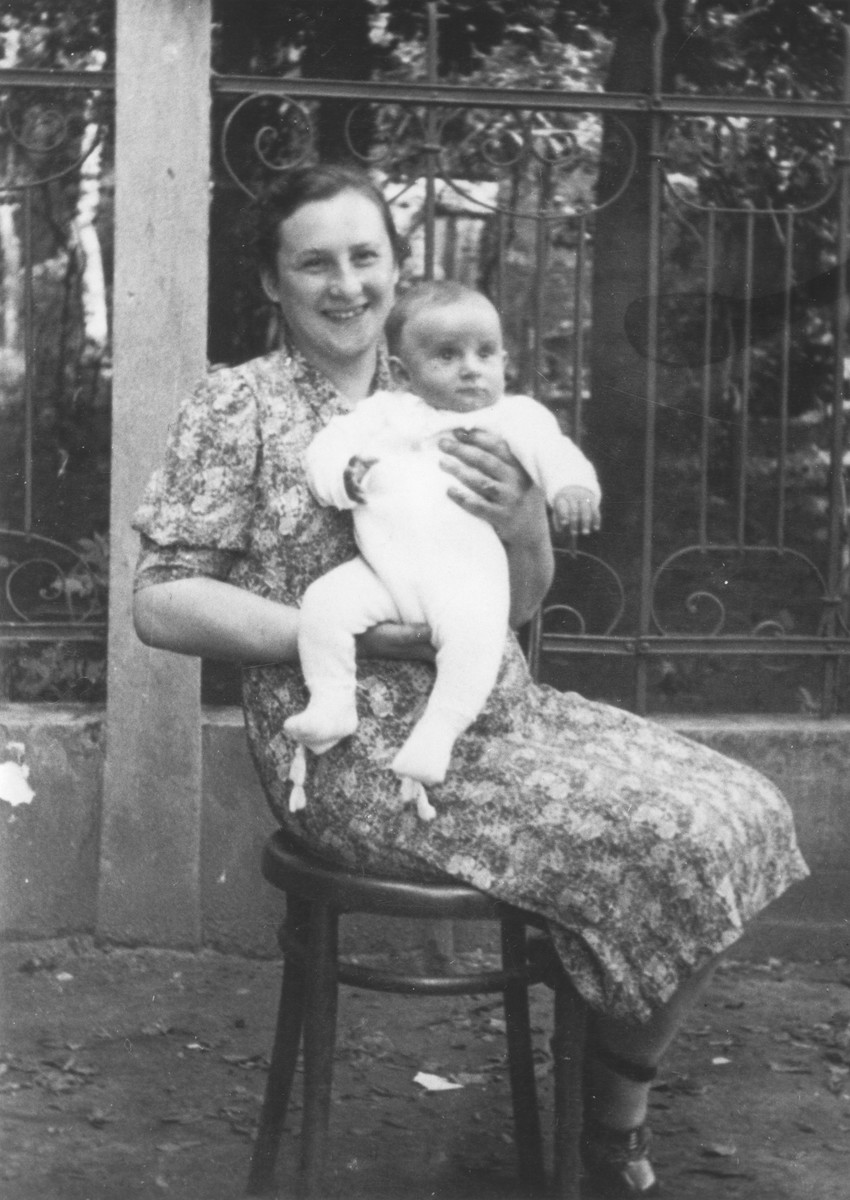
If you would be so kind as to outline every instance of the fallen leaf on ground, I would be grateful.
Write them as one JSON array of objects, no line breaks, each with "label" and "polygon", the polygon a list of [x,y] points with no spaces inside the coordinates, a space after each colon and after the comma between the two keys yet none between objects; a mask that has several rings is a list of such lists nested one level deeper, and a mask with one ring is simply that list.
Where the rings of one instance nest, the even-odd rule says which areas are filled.
[{"label": "fallen leaf on ground", "polygon": [[440,1091],[461,1089],[462,1085],[458,1083],[454,1083],[443,1077],[424,1072],[418,1072],[414,1077],[413,1082],[417,1083],[428,1091]]}]

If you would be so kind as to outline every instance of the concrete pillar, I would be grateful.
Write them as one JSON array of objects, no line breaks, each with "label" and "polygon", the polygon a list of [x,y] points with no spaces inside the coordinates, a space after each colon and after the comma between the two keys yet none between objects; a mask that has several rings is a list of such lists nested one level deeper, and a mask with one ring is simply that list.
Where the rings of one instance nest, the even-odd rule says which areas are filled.
[{"label": "concrete pillar", "polygon": [[107,734],[97,924],[98,935],[121,942],[149,942],[169,946],[194,946],[200,942],[199,859],[201,778],[200,686],[198,661],[144,648],[135,638],[131,621],[132,578],[138,541],[129,524],[149,474],[161,458],[166,431],[180,399],[204,371],[206,359],[211,0],[117,0],[116,167],[113,432]]}]

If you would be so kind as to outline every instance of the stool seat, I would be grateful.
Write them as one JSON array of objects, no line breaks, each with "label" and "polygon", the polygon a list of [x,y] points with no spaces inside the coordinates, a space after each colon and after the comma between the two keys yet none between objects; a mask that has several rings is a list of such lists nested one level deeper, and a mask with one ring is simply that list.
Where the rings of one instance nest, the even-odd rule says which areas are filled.
[{"label": "stool seat", "polygon": [[[456,881],[417,882],[363,873],[322,860],[280,829],[264,845],[261,868],[268,883],[286,894],[287,914],[278,936],[285,958],[275,1042],[251,1165],[248,1196],[272,1194],[275,1162],[284,1125],[303,1032],[304,1088],[298,1194],[302,1197],[318,1196],[330,1111],[338,983],[401,994],[448,995],[503,992],[509,1070],[520,1176],[533,1192],[541,1192],[545,1181],[528,1004],[528,987],[543,982],[554,990],[555,1194],[562,1200],[578,1200],[582,1057],[585,1034],[586,1008],[552,954],[529,953],[525,927],[544,927],[543,919]],[[427,976],[347,962],[338,955],[338,918],[348,913],[433,920],[496,920],[501,927],[502,969]]]},{"label": "stool seat", "polygon": [[411,882],[390,877],[359,873],[345,867],[337,866],[298,847],[294,840],[283,831],[278,831],[265,843],[261,863],[262,874],[270,884],[283,890],[293,889],[308,899],[321,899],[333,904],[339,912],[355,912],[430,919],[499,919],[504,905],[476,888],[449,880],[445,882]]}]

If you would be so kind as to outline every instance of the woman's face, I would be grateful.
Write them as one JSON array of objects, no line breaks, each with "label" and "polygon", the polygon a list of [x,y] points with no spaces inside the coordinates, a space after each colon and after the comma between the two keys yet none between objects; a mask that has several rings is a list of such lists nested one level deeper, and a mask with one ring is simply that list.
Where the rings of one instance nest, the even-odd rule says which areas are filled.
[{"label": "woman's face", "polygon": [[330,198],[306,203],[279,225],[278,246],[274,271],[264,270],[263,283],[268,296],[278,303],[295,344],[309,360],[321,368],[327,364],[337,370],[357,364],[375,352],[394,298],[399,272],[381,211],[369,197],[355,190],[346,190]]}]

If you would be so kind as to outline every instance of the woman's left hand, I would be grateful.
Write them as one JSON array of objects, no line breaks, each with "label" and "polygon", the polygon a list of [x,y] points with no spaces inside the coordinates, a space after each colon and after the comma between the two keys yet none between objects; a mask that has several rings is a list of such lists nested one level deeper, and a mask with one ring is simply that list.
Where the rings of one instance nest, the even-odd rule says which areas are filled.
[{"label": "woman's left hand", "polygon": [[464,509],[489,523],[506,546],[518,540],[538,541],[540,533],[541,502],[539,494],[527,473],[512,453],[504,439],[488,431],[477,429],[458,429],[440,438],[439,447],[445,456],[440,465],[463,486],[449,486],[448,495]]}]

